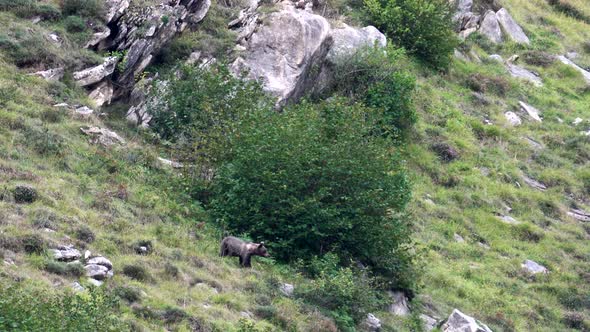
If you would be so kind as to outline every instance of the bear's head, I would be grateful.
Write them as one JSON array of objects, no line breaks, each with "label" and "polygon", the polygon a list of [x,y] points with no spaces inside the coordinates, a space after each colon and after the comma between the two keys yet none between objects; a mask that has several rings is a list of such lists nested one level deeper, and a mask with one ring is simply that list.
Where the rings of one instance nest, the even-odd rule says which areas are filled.
[{"label": "bear's head", "polygon": [[264,257],[270,257],[270,255],[267,250],[267,249],[264,244],[264,242],[262,242],[256,247],[255,252],[255,254]]}]

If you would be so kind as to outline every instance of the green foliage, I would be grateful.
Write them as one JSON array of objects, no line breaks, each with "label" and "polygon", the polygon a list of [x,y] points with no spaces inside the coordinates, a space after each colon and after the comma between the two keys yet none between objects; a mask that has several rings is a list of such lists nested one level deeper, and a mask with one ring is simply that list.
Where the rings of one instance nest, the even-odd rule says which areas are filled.
[{"label": "green foliage", "polygon": [[45,268],[47,271],[56,274],[65,276],[69,276],[80,277],[85,274],[85,270],[81,263],[71,263],[57,262],[52,260],[47,262]]},{"label": "green foliage", "polygon": [[25,131],[23,139],[25,140],[27,145],[31,147],[38,153],[42,155],[61,155],[63,151],[65,145],[63,137],[57,134],[52,131],[47,127],[30,126],[25,129]]},{"label": "green foliage", "polygon": [[129,329],[115,316],[117,301],[109,295],[98,289],[91,289],[88,293],[76,294],[52,294],[41,291],[36,291],[17,285],[3,283],[0,287],[0,330],[5,331],[92,331],[98,330],[107,331],[121,331]]},{"label": "green foliage", "polygon": [[73,15],[86,17],[91,18],[98,18],[102,16],[104,12],[104,1],[98,0],[62,0],[62,12],[66,15]]},{"label": "green foliage", "polygon": [[135,264],[132,264],[128,265],[124,265],[122,273],[132,279],[140,281],[145,281],[149,279],[150,277],[147,270],[144,266]]},{"label": "green foliage", "polygon": [[77,33],[84,32],[86,29],[86,23],[84,19],[78,16],[69,16],[65,18],[63,23],[67,31],[71,33]]},{"label": "green foliage", "polygon": [[297,290],[298,294],[308,301],[336,313],[335,317],[339,323],[343,328],[349,325],[344,316],[348,316],[357,321],[364,317],[368,311],[379,307],[379,303],[374,286],[374,280],[367,275],[365,271],[356,270],[349,267],[341,267],[338,258],[335,254],[326,254],[325,257],[312,259],[309,265],[309,269],[312,273],[312,277],[311,282],[303,285]]},{"label": "green foliage", "polygon": [[365,8],[370,22],[378,27],[396,44],[403,47],[409,52],[416,55],[420,58],[436,68],[444,68],[449,65],[454,48],[458,45],[458,40],[453,30],[452,19],[452,9],[449,1],[445,0],[365,0]]},{"label": "green foliage", "polygon": [[388,145],[387,140],[370,135],[374,127],[373,115],[370,110],[358,104],[351,104],[345,99],[334,99],[317,105],[306,103],[286,109],[281,113],[259,112],[243,122],[242,130],[235,139],[231,161],[221,166],[215,185],[215,198],[212,204],[214,214],[223,227],[236,234],[247,233],[257,240],[266,240],[273,256],[283,261],[299,258],[307,259],[330,252],[337,253],[345,262],[352,257],[371,264],[379,257],[393,254],[408,238],[409,230],[403,218],[399,217],[398,212],[403,210],[410,197],[410,188],[400,157]]},{"label": "green foliage", "polygon": [[34,0],[0,0],[0,11],[6,11],[11,12],[20,17],[25,18],[30,18],[34,16],[39,16],[43,19],[50,20],[54,20],[58,19],[62,15],[58,8],[54,7],[53,5]]},{"label": "green foliage", "polygon": [[182,78],[171,80],[169,86],[164,89],[151,89],[158,94],[163,93],[160,97],[165,107],[158,103],[151,106],[150,113],[154,115],[150,126],[164,139],[171,141],[184,162],[194,162],[215,165],[226,159],[232,145],[232,139],[236,136],[237,126],[240,122],[242,117],[260,108],[270,108],[270,100],[266,99],[261,88],[257,83],[244,81],[232,76],[225,65],[212,65],[211,69],[202,69],[197,67],[187,66],[182,67]]},{"label": "green foliage", "polygon": [[378,47],[369,47],[358,51],[350,56],[340,59],[333,68],[334,76],[334,91],[353,98],[372,108],[380,114],[376,130],[379,134],[394,138],[404,138],[417,119],[412,98],[416,86],[414,76],[407,71],[402,69],[404,54],[403,50],[390,47],[385,51]]}]

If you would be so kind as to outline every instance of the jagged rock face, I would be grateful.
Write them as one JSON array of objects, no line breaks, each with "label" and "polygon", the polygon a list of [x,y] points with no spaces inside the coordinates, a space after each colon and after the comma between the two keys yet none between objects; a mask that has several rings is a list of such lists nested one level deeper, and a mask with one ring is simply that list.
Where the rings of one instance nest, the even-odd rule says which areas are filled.
[{"label": "jagged rock face", "polygon": [[238,59],[233,63],[232,68],[235,73],[248,72],[249,78],[261,80],[265,90],[278,97],[278,105],[283,105],[289,101],[299,99],[312,85],[317,74],[311,69],[320,67],[332,43],[331,30],[328,21],[324,18],[285,4],[282,10],[271,14],[265,19],[266,23],[258,28],[246,42],[246,54]]},{"label": "jagged rock face", "polygon": [[113,73],[116,67],[118,61],[118,57],[108,57],[104,59],[103,64],[94,67],[79,71],[73,73],[73,77],[77,84],[81,86],[86,86],[94,84],[99,82],[105,78]]},{"label": "jagged rock face", "polygon": [[121,17],[129,6],[130,3],[129,0],[106,0],[104,5],[105,7],[105,22],[108,23]]},{"label": "jagged rock face", "polygon": [[97,85],[93,91],[89,94],[89,98],[95,102],[96,106],[100,107],[106,104],[110,104],[113,94],[113,87],[110,81],[105,81]]}]

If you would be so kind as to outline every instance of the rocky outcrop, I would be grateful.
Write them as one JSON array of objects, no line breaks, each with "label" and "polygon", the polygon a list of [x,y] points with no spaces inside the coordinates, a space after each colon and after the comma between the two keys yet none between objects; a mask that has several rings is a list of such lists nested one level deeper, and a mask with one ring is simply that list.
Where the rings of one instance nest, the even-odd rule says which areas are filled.
[{"label": "rocky outcrop", "polygon": [[408,303],[408,299],[403,292],[391,292],[391,291],[387,293],[392,300],[392,303],[388,306],[388,311],[393,314],[399,316],[406,316],[410,314],[410,311]]},{"label": "rocky outcrop", "polygon": [[130,0],[104,0],[104,6],[105,10],[104,17],[105,21],[107,24],[114,20],[116,20],[124,14],[126,9],[130,6]]},{"label": "rocky outcrop", "polygon": [[90,92],[89,97],[96,105],[96,106],[100,107],[106,104],[106,105],[110,104],[113,96],[113,84],[109,81],[104,81],[100,83]]},{"label": "rocky outcrop", "polygon": [[453,20],[457,23],[457,31],[460,37],[464,39],[473,33],[477,31],[488,38],[492,42],[498,44],[503,42],[508,39],[520,44],[530,44],[530,41],[522,29],[506,9],[501,7],[496,1],[487,1],[482,3],[478,3],[478,8],[475,8],[472,0],[456,0],[456,12]]},{"label": "rocky outcrop", "polygon": [[490,328],[484,324],[469,316],[456,309],[454,309],[450,316],[441,328],[443,332],[493,332]]},{"label": "rocky outcrop", "polygon": [[490,10],[485,14],[481,23],[478,31],[485,36],[492,42],[498,44],[503,42],[502,31],[500,27],[496,13]]},{"label": "rocky outcrop", "polygon": [[132,6],[128,9],[118,18],[112,20],[109,26],[113,32],[108,38],[97,45],[96,49],[114,49],[120,51],[126,51],[121,67],[114,80],[119,88],[115,93],[115,97],[128,93],[132,90],[135,76],[142,72],[151,62],[155,56],[174,36],[183,31],[190,25],[200,22],[205,16],[211,4],[210,0],[182,0],[178,1],[164,1],[156,6],[137,8]]},{"label": "rocky outcrop", "polygon": [[105,128],[95,127],[84,127],[80,129],[82,132],[90,137],[90,142],[93,144],[99,144],[108,147],[117,144],[125,144],[125,140],[116,133]]},{"label": "rocky outcrop", "polygon": [[526,112],[531,119],[538,122],[542,122],[542,120],[540,116],[540,111],[535,108],[532,106],[525,103],[521,101],[519,101],[519,105],[520,105],[522,111]]},{"label": "rocky outcrop", "polygon": [[265,18],[265,24],[257,27],[256,31],[245,42],[246,51],[243,57],[238,57],[232,65],[232,69],[236,74],[247,72],[250,79],[261,80],[265,90],[278,98],[278,105],[284,105],[289,101],[298,99],[312,86],[317,75],[311,68],[319,68],[327,54],[332,42],[330,25],[325,18],[296,8],[288,3],[283,3],[280,11],[271,14]]},{"label": "rocky outcrop", "polygon": [[566,57],[561,55],[556,58],[559,60],[563,63],[574,68],[576,70],[581,73],[583,77],[588,84],[590,84],[590,72],[582,68]]},{"label": "rocky outcrop", "polygon": [[527,81],[538,87],[543,85],[542,79],[536,74],[522,67],[512,63],[508,62],[506,65],[507,70],[513,77]]},{"label": "rocky outcrop", "polygon": [[75,249],[73,245],[62,245],[55,249],[50,250],[53,254],[53,258],[58,261],[67,262],[75,261],[76,260],[80,259],[81,255],[81,253],[76,249]]},{"label": "rocky outcrop", "polygon": [[73,77],[76,83],[81,86],[86,86],[91,85],[97,83],[101,81],[108,76],[112,75],[116,67],[119,59],[113,56],[105,58],[102,64],[94,67],[79,71],[73,73]]},{"label": "rocky outcrop", "polygon": [[284,283],[280,285],[279,290],[282,294],[288,297],[289,297],[293,296],[295,288],[294,285],[286,283]]},{"label": "rocky outcrop", "polygon": [[590,212],[585,211],[581,209],[576,209],[574,208],[567,212],[567,215],[579,221],[586,222],[590,222]]},{"label": "rocky outcrop", "polygon": [[379,319],[371,313],[369,313],[363,323],[363,327],[366,331],[373,332],[377,332],[381,330],[381,320]]},{"label": "rocky outcrop", "polygon": [[43,71],[39,71],[32,74],[31,75],[40,77],[46,80],[46,81],[53,82],[58,81],[62,79],[64,75],[64,68],[62,67],[58,67],[60,68],[55,68]]},{"label": "rocky outcrop", "polygon": [[506,36],[513,41],[520,44],[530,44],[530,41],[522,29],[504,7],[496,12],[496,17]]}]

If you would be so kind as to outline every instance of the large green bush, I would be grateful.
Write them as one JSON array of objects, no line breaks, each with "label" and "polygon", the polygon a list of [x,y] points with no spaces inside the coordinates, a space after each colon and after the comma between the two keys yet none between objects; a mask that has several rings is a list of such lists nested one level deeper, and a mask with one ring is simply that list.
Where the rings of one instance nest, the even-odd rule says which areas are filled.
[{"label": "large green bush", "polygon": [[408,227],[396,213],[403,210],[410,197],[410,187],[400,158],[391,147],[388,140],[371,134],[374,129],[374,111],[359,104],[350,104],[347,99],[333,98],[329,101],[319,104],[303,103],[280,112],[259,112],[242,123],[241,130],[235,140],[230,161],[222,166],[216,179],[215,190],[216,196],[212,203],[213,211],[221,225],[234,234],[248,233],[255,240],[265,240],[277,259],[287,261],[297,258],[307,259],[330,252],[336,253],[346,262],[353,258],[371,264],[384,256],[394,254],[408,239]]},{"label": "large green bush", "polygon": [[66,15],[74,15],[92,18],[99,18],[104,14],[105,10],[104,6],[104,2],[100,0],[62,0],[62,12]]},{"label": "large green bush", "polygon": [[448,0],[364,0],[369,21],[383,31],[393,42],[437,68],[445,68],[449,63],[454,49],[458,44],[458,40],[453,30],[452,17],[452,6]]}]

